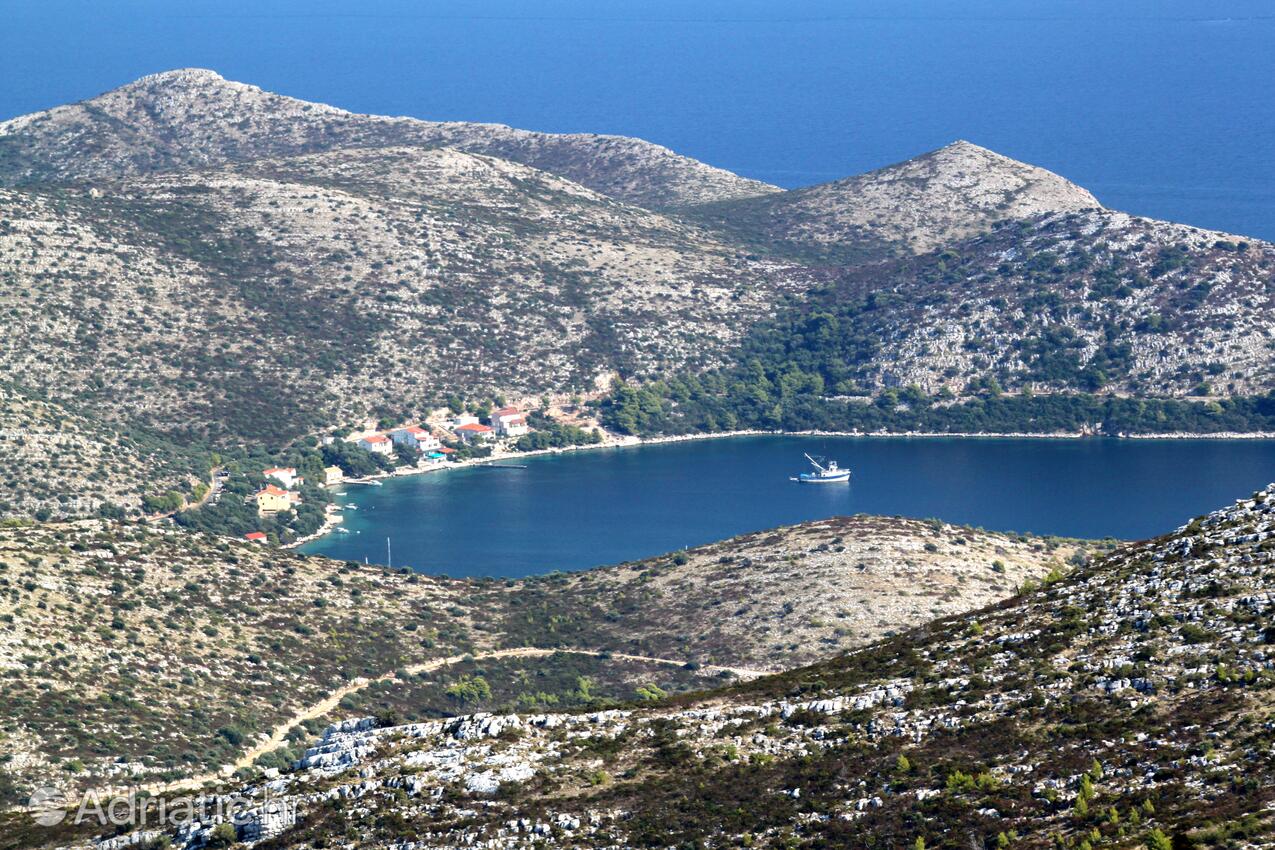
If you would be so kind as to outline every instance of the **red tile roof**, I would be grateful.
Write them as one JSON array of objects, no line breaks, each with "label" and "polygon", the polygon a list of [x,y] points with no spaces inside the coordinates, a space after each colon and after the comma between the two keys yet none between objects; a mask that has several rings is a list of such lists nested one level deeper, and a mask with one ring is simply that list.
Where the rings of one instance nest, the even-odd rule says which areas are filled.
[{"label": "red tile roof", "polygon": [[388,441],[388,438],[383,435],[375,434],[362,438],[362,441],[370,443],[383,443]]},{"label": "red tile roof", "polygon": [[268,485],[256,494],[258,496],[264,495],[283,496],[288,495],[288,491],[282,489],[274,485]]},{"label": "red tile roof", "polygon": [[478,424],[467,424],[457,428],[456,430],[475,433],[480,433],[491,432],[493,429],[489,426]]},{"label": "red tile roof", "polygon": [[258,532],[252,532],[244,535],[245,539],[252,541],[265,540],[268,536],[263,532]]},{"label": "red tile roof", "polygon": [[262,471],[264,476],[269,476],[276,473],[296,474],[296,468],[270,468]]},{"label": "red tile roof", "polygon": [[491,416],[495,417],[511,415],[521,415],[521,411],[516,407],[510,406],[508,407],[504,407],[493,412]]}]

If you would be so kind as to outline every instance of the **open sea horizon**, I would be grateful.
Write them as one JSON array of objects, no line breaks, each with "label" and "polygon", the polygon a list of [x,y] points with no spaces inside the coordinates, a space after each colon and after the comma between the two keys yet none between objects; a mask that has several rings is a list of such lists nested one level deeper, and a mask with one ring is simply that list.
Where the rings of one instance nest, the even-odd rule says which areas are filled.
[{"label": "open sea horizon", "polygon": [[788,188],[832,180],[898,162],[961,138],[1057,172],[1092,191],[1108,208],[1271,240],[1275,238],[1275,10],[1264,0],[1070,0],[1044,5],[1024,0],[653,0],[482,0],[388,0],[373,7],[336,0],[192,0],[188,2],[51,0],[45,3],[7,4],[0,34],[0,118],[85,99],[146,74],[179,67],[204,67],[265,89],[362,112],[432,119],[497,122],[539,131],[613,133],[644,138],[714,165]]}]

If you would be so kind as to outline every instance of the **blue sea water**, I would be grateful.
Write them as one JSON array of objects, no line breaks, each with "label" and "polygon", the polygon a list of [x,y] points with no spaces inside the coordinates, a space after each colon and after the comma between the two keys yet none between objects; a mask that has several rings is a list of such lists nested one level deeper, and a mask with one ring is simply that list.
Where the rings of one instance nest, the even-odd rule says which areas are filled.
[{"label": "blue sea water", "polygon": [[961,137],[1054,170],[1089,188],[1109,207],[1275,240],[1275,8],[1268,0],[701,0],[384,0],[374,3],[328,0],[41,0],[0,0],[0,116],[16,115],[91,96],[144,74],[175,67],[200,66],[276,91],[363,112],[499,122],[545,131],[597,131],[639,136],[731,170],[791,188],[884,166]]},{"label": "blue sea water", "polygon": [[[988,528],[1082,537],[1138,539],[1169,532],[1194,516],[1227,504],[1275,480],[1275,441],[740,437],[527,458],[526,469],[466,468],[388,480],[382,487],[349,485],[338,501],[358,508],[344,513],[349,534],[333,534],[305,546],[304,551],[342,559],[383,563],[456,576],[514,576],[582,568],[644,557],[803,520],[858,513],[928,517]],[[850,485],[798,485],[787,478],[808,468],[802,452],[823,453],[854,469]]]}]

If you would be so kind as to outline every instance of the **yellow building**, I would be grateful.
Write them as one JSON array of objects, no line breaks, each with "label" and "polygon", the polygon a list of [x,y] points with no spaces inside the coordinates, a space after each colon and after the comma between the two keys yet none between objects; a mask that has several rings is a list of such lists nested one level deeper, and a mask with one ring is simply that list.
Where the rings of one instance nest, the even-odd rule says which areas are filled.
[{"label": "yellow building", "polygon": [[341,483],[344,479],[344,474],[341,468],[337,466],[329,466],[324,469],[324,482],[325,486],[330,486]]},{"label": "yellow building", "polygon": [[255,494],[259,514],[270,514],[290,510],[301,501],[299,494],[282,489],[273,485],[267,485],[265,488]]}]

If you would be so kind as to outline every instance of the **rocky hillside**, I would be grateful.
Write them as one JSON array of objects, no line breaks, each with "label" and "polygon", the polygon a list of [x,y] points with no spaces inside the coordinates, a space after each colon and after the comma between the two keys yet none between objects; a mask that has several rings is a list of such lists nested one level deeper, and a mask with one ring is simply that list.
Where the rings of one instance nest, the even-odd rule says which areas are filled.
[{"label": "rocky hillside", "polygon": [[1011,159],[963,140],[937,150],[876,171],[824,184],[771,195],[715,203],[690,211],[702,219],[732,231],[759,248],[821,259],[851,260],[891,254],[925,253],[989,230],[999,221],[1030,218],[1042,214],[1101,208],[1099,202],[1086,190],[1047,170]]},{"label": "rocky hillside", "polygon": [[615,198],[648,207],[669,207],[771,193],[778,189],[676,154],[661,146],[633,138],[592,134],[547,134],[514,129],[502,125],[435,121],[354,114],[334,107],[297,100],[226,79],[207,69],[181,69],[148,76],[92,99],[0,123],[0,186],[37,182],[96,182],[113,178],[224,165],[239,161],[347,148],[376,148],[406,145],[429,148],[446,146],[523,163],[561,176]]},{"label": "rocky hillside", "polygon": [[7,343],[0,343],[2,368],[53,398],[91,405],[104,417],[142,422],[177,437],[273,444],[367,414],[402,415],[456,393],[590,389],[618,369],[635,376],[711,364],[783,289],[799,285],[801,272],[743,259],[735,248],[705,231],[598,194],[556,176],[508,161],[446,149],[394,148],[346,150],[101,184],[0,192],[0,273],[5,281]]},{"label": "rocky hillside", "polygon": [[41,520],[68,515],[114,515],[142,511],[145,498],[166,490],[195,496],[207,475],[195,459],[167,442],[135,429],[123,433],[94,417],[66,408],[11,384],[0,384],[0,487],[0,517],[17,516]]},{"label": "rocky hillside", "polygon": [[[1126,548],[1000,605],[938,621],[813,666],[671,701],[596,711],[482,714],[388,726],[370,719],[333,724],[288,770],[231,786],[259,802],[238,824],[239,838],[267,838],[269,848],[325,847],[335,838],[368,847],[830,847],[845,846],[987,848],[1199,847],[1268,846],[1275,828],[1271,813],[1275,735],[1268,720],[1275,672],[1270,655],[1275,491],[1273,487],[1161,538]],[[216,826],[207,823],[168,834],[178,847],[198,845]]]},{"label": "rocky hillside", "polygon": [[0,528],[0,750],[0,786],[7,801],[39,785],[97,786],[119,780],[147,784],[216,773],[223,765],[285,764],[318,722],[369,713],[420,720],[477,710],[612,705],[789,667],[941,615],[984,605],[1089,555],[1095,547],[1071,541],[994,534],[936,523],[874,518],[843,518],[773,530],[638,563],[514,582],[446,580],[299,555],[161,526],[94,521]]},{"label": "rocky hillside", "polygon": [[1101,209],[1047,215],[1000,224],[992,233],[957,243],[945,251],[846,270],[803,311],[836,315],[845,331],[844,345],[857,348],[858,382],[867,388],[918,386],[932,394],[945,389],[961,396],[971,384],[993,377],[1005,389],[1105,391],[1137,396],[1236,395],[1264,393],[1275,387],[1270,355],[1275,344],[1275,245]]},{"label": "rocky hillside", "polygon": [[[1082,562],[1098,548],[1078,541],[967,530],[935,520],[858,516],[838,517],[755,533],[632,565],[567,574],[532,582],[518,594],[519,616],[510,622],[505,644],[551,647],[589,645],[648,655],[672,656],[754,669],[773,669],[811,662],[845,647],[871,642],[915,624],[1005,597],[1051,570]],[[658,627],[635,627],[631,619],[656,611]]]}]

